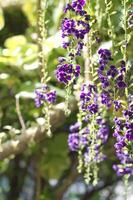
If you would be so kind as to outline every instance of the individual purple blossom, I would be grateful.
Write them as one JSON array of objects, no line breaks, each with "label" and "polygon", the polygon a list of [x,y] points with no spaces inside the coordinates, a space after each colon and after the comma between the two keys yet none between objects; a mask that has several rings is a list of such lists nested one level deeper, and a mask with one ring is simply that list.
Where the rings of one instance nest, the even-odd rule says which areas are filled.
[{"label": "individual purple blossom", "polygon": [[127,87],[126,83],[123,81],[119,81],[117,82],[117,86],[119,89],[123,89]]},{"label": "individual purple blossom", "polygon": [[74,73],[75,77],[79,77],[80,73],[80,65],[76,65],[76,67],[74,71]]},{"label": "individual purple blossom", "polygon": [[133,111],[131,111],[128,109],[129,110],[124,110],[123,112],[123,116],[126,117],[126,118],[131,120],[132,118],[133,120]]},{"label": "individual purple blossom", "polygon": [[126,71],[126,64],[124,60],[121,60],[120,64],[121,66],[120,73],[125,73]]},{"label": "individual purple blossom", "polygon": [[86,146],[88,143],[88,136],[87,138],[88,131],[85,129],[83,133],[79,135],[80,122],[79,124],[78,122],[76,123],[75,124],[70,126],[70,133],[68,137],[68,145],[70,150],[72,151],[76,151],[81,147],[79,146],[85,147],[86,147]]},{"label": "individual purple blossom", "polygon": [[110,84],[109,83],[108,77],[103,75],[102,74],[98,72],[98,75],[100,80],[102,84],[102,88],[104,89],[108,87],[109,87]]},{"label": "individual purple blossom", "polygon": [[120,133],[116,128],[113,134],[113,137],[115,137],[117,141],[118,142],[122,140],[122,137]]},{"label": "individual purple blossom", "polygon": [[71,133],[70,135],[69,133],[68,140],[68,145],[70,150],[73,151],[77,151],[79,148],[79,134],[77,133]]},{"label": "individual purple blossom", "polygon": [[87,109],[88,109],[91,114],[96,114],[98,111],[98,104],[93,104],[95,103],[88,105]]},{"label": "individual purple blossom", "polygon": [[76,132],[78,132],[81,124],[78,122],[76,122],[76,123],[70,126],[70,128],[69,128],[71,133]]},{"label": "individual purple blossom", "polygon": [[128,141],[133,141],[133,129],[128,129],[126,133],[126,137]]},{"label": "individual purple blossom", "polygon": [[116,117],[114,118],[115,126],[118,131],[123,129],[124,124],[122,120],[119,118]]},{"label": "individual purple blossom", "polygon": [[109,92],[105,91],[101,94],[101,103],[105,105],[109,108],[111,106],[112,102]]},{"label": "individual purple blossom", "polygon": [[107,72],[107,76],[113,78],[118,74],[118,71],[114,65],[111,65],[108,71]]},{"label": "individual purple blossom", "polygon": [[116,112],[117,111],[122,107],[121,102],[118,100],[114,100],[116,101],[113,101]]},{"label": "individual purple blossom", "polygon": [[133,175],[133,167],[124,167],[120,165],[113,165],[113,168],[116,172],[118,176],[121,176],[127,174]]},{"label": "individual purple blossom", "polygon": [[52,90],[45,95],[45,100],[50,103],[54,103],[56,100],[56,91],[53,90],[52,92]]},{"label": "individual purple blossom", "polygon": [[125,124],[125,127],[128,129],[132,129],[133,131],[133,122],[128,122],[128,120]]},{"label": "individual purple blossom", "polygon": [[66,49],[70,46],[70,42],[66,42],[64,40],[62,46],[65,50]]},{"label": "individual purple blossom", "polygon": [[61,63],[65,62],[66,60],[66,58],[64,57],[58,57],[58,62]]},{"label": "individual purple blossom", "polygon": [[120,151],[122,148],[126,146],[125,140],[123,138],[118,142],[114,145],[114,146],[116,150],[116,151]]},{"label": "individual purple blossom", "polygon": [[133,10],[130,10],[128,13],[128,26],[129,28],[133,28]]},{"label": "individual purple blossom", "polygon": [[81,56],[81,50],[83,49],[84,43],[82,42],[78,42],[77,50],[76,54],[77,56]]}]

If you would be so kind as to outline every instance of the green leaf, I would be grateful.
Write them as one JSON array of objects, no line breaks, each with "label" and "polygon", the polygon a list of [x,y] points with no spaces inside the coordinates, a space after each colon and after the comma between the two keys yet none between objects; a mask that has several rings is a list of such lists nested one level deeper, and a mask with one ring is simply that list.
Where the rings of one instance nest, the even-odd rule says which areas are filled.
[{"label": "green leaf", "polygon": [[18,47],[26,44],[27,42],[27,41],[25,37],[26,36],[20,35],[16,36],[14,36],[7,39],[6,39],[5,43],[5,47],[9,49],[14,49]]},{"label": "green leaf", "polygon": [[0,7],[0,30],[4,27],[5,23],[2,9]]},{"label": "green leaf", "polygon": [[51,140],[52,139],[48,139],[45,143],[44,152],[46,152],[41,160],[41,168],[42,174],[46,174],[44,175],[48,177],[46,178],[57,178],[61,175],[62,171],[63,171],[68,168],[69,164],[68,152],[67,141],[67,134],[59,134]]}]

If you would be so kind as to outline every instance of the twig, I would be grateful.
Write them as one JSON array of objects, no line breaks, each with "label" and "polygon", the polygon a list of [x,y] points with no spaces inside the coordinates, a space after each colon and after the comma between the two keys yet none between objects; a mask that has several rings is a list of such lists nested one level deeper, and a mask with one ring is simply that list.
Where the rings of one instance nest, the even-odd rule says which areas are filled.
[{"label": "twig", "polygon": [[22,132],[24,132],[26,129],[25,123],[20,109],[19,95],[18,93],[15,97],[16,99],[16,110],[20,123],[22,128]]}]

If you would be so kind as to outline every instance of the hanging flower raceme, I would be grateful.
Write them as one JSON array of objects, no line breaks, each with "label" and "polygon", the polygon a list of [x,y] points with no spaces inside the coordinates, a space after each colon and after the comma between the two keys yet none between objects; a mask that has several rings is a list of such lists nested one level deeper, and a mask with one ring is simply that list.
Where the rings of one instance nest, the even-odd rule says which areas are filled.
[{"label": "hanging flower raceme", "polygon": [[98,104],[97,91],[95,86],[91,84],[83,84],[82,88],[81,89],[80,97],[81,107],[82,110],[88,113],[89,112],[90,114],[94,114],[98,112]]},{"label": "hanging flower raceme", "polygon": [[68,137],[68,145],[70,150],[73,151],[78,151],[81,145],[82,145],[82,147],[86,148],[88,143],[88,139],[87,137],[88,131],[87,129],[85,130],[84,131],[81,136],[80,134],[79,136],[80,124],[81,123],[76,122],[78,123],[74,123],[76,124],[70,126],[70,133]]},{"label": "hanging flower raceme", "polygon": [[45,116],[45,127],[47,131],[47,134],[50,138],[52,134],[51,130],[50,119],[50,113],[49,109],[51,108],[51,105],[55,103],[56,99],[56,91],[54,90],[50,90],[50,89],[47,84],[42,84],[42,86],[36,89],[35,92],[35,104],[38,109],[39,107],[43,106],[43,112]]},{"label": "hanging flower raceme", "polygon": [[116,141],[117,141],[115,145],[116,155],[118,158],[120,162],[120,164],[116,165],[117,164],[113,165],[113,169],[117,172],[117,175],[124,175],[126,174],[133,175],[133,151],[132,153],[133,147],[133,104],[130,104],[128,108],[128,109],[123,110],[123,115],[120,119],[120,117],[115,117],[115,121],[114,119],[115,125],[115,130],[113,135],[116,139]]},{"label": "hanging flower raceme", "polygon": [[66,58],[60,58],[59,56],[59,63],[56,70],[56,77],[59,82],[65,84],[66,92],[66,102],[65,111],[67,115],[69,113],[68,104],[68,99],[71,93],[72,87],[76,82],[76,81],[80,74],[80,66],[76,61],[76,57],[81,55],[82,50],[85,44],[84,43],[84,36],[88,34],[90,30],[90,26],[89,23],[90,17],[86,11],[84,9],[86,2],[85,0],[76,0],[78,1],[73,1],[66,5],[64,12],[65,16],[62,21],[61,26],[61,30],[63,42],[63,48],[67,50],[67,54]]},{"label": "hanging flower raceme", "polygon": [[86,34],[88,34],[90,30],[90,26],[89,23],[90,17],[85,10],[83,10],[84,5],[85,7],[86,1],[72,1],[72,3],[71,4],[67,4],[65,9],[64,10],[65,14],[69,16],[69,12],[70,14],[71,12],[72,18],[68,17],[66,17],[62,20],[62,24],[61,28],[63,41],[63,48],[68,48],[72,50],[74,54],[74,57],[82,55],[81,54],[81,50],[82,50],[84,45],[83,40]]},{"label": "hanging flower raceme", "polygon": [[103,146],[106,142],[108,138],[109,133],[109,129],[105,121],[100,115],[98,103],[98,95],[96,86],[92,84],[90,84],[84,83],[81,89],[80,98],[80,122],[78,122],[70,127],[70,133],[68,137],[68,145],[70,150],[78,152],[79,157],[79,168],[78,166],[79,173],[82,169],[85,173],[84,174],[87,184],[90,180],[91,174],[93,174],[93,183],[96,184],[97,180],[97,170],[98,172],[97,163],[98,163],[104,160],[106,157],[102,152],[102,148]]},{"label": "hanging flower raceme", "polygon": [[110,108],[112,105],[113,104],[116,111],[121,108],[121,102],[118,100],[114,99],[114,90],[117,91],[118,94],[122,92],[127,86],[125,80],[126,64],[124,60],[121,61],[118,67],[117,67],[111,63],[113,61],[111,53],[108,49],[99,49],[98,53],[99,55],[99,62],[98,75],[101,85],[101,103],[107,106],[107,108]]}]

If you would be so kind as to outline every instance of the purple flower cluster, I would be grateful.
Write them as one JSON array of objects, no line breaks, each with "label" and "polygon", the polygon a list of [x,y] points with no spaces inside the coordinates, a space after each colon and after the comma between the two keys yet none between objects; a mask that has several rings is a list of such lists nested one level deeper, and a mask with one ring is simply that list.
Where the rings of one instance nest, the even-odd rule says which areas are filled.
[{"label": "purple flower cluster", "polygon": [[81,55],[81,51],[83,48],[84,44],[82,40],[84,39],[85,35],[89,33],[90,29],[89,21],[90,17],[84,9],[83,9],[86,3],[86,1],[84,0],[78,0],[76,1],[72,1],[72,2],[67,4],[64,10],[66,15],[68,13],[66,12],[71,12],[72,16],[73,14],[74,16],[70,18],[66,17],[62,20],[61,31],[62,29],[62,38],[64,39],[63,44],[63,48],[71,47],[69,48],[71,49],[75,49],[74,57],[75,56],[79,56]]},{"label": "purple flower cluster", "polygon": [[126,68],[126,64],[124,60],[122,60],[120,64],[120,68],[119,70],[113,65],[108,66],[109,62],[112,60],[111,53],[109,50],[105,49],[101,49],[98,51],[99,57],[99,65],[100,65],[98,69],[98,74],[99,80],[100,80],[102,84],[102,88],[105,89],[111,86],[111,81],[113,80],[114,83],[117,88],[122,89],[126,87],[126,84],[124,80],[125,79],[124,75],[125,75]]},{"label": "purple flower cluster", "polygon": [[[62,21],[61,27],[63,42],[63,48],[67,49],[68,50],[68,54],[67,58],[59,58],[59,63],[57,67],[56,74],[57,80],[62,83],[66,85],[70,85],[70,83],[75,83],[76,78],[79,77],[80,73],[80,66],[77,64],[73,64],[75,63],[75,59],[77,56],[81,56],[81,52],[85,44],[84,44],[83,40],[85,36],[85,35],[89,33],[90,29],[89,21],[90,17],[84,9],[85,3],[86,5],[86,0],[72,0],[72,2],[67,4],[64,10],[66,16],[65,17]],[[67,16],[68,12],[72,14]]]},{"label": "purple flower cluster", "polygon": [[97,92],[96,87],[92,84],[83,84],[83,86],[82,86],[80,95],[81,109],[85,112],[89,112],[91,114],[96,114],[98,111],[98,105]]},{"label": "purple flower cluster", "polygon": [[98,51],[99,57],[99,61],[98,76],[101,83],[102,88],[101,97],[101,103],[107,106],[107,108],[111,107],[112,103],[114,104],[114,107],[117,112],[121,107],[121,102],[118,100],[113,100],[113,92],[112,88],[114,88],[114,87],[121,92],[120,90],[125,88],[127,86],[125,82],[126,62],[123,59],[122,62],[121,60],[119,69],[115,68],[117,67],[113,65],[109,65],[109,62],[113,61],[111,53],[108,49],[101,49]]},{"label": "purple flower cluster", "polygon": [[41,88],[37,88],[35,91],[35,103],[36,107],[41,107],[39,106],[43,105],[43,102],[48,102],[49,104],[53,104],[56,100],[56,91],[52,90],[50,91],[47,85],[43,85]]},{"label": "purple flower cluster", "polygon": [[67,84],[72,80],[74,81],[78,76],[79,78],[80,72],[80,66],[78,65],[71,64],[67,64],[67,63],[61,60],[58,66],[57,65],[56,76],[59,82],[66,84]]},{"label": "purple flower cluster", "polygon": [[84,36],[89,32],[90,28],[89,24],[81,20],[76,21],[72,19],[66,18],[64,18],[62,22],[62,38],[63,38],[67,37],[72,36],[76,39],[84,39]]},{"label": "purple flower cluster", "polygon": [[112,60],[111,53],[108,49],[99,49],[98,53],[99,55],[99,63],[101,66],[99,67],[103,67],[103,68],[107,65],[110,60]]},{"label": "purple flower cluster", "polygon": [[82,16],[86,15],[84,16],[87,17],[87,15],[86,11],[83,10],[84,7],[86,3],[86,0],[72,0],[72,1],[71,5],[70,3],[67,4],[64,10],[65,13],[69,11],[72,11],[76,13],[76,14],[80,14]]},{"label": "purple flower cluster", "polygon": [[109,91],[103,91],[101,94],[101,102],[102,104],[107,106],[108,109],[111,105],[112,103],[111,97]]},{"label": "purple flower cluster", "polygon": [[99,124],[99,128],[97,134],[97,139],[100,139],[102,144],[106,143],[109,135],[109,127],[108,127],[106,122],[105,121],[105,120],[100,117],[100,119],[98,116],[97,121],[98,126]]},{"label": "purple flower cluster", "polygon": [[73,151],[78,151],[81,145],[85,148],[88,143],[88,136],[87,138],[88,130],[86,129],[81,136],[79,133],[80,123],[76,122],[78,123],[74,123],[76,124],[70,126],[70,133],[68,137],[68,145],[70,150]]},{"label": "purple flower cluster", "polygon": [[113,146],[115,146],[116,154],[119,160],[120,160],[120,164],[118,165],[114,165],[113,168],[117,173],[117,175],[120,175],[129,174],[133,175],[133,157],[131,156],[132,154],[133,136],[133,105],[129,105],[128,109],[123,111],[123,117],[121,118],[115,117],[114,121],[115,123],[115,130],[113,135],[116,139],[117,143]]},{"label": "purple flower cluster", "polygon": [[[106,156],[101,152],[101,145],[105,144],[107,141],[109,133],[109,129],[107,125],[104,120],[100,117],[99,118],[98,116],[96,121],[98,129],[95,134],[96,134],[96,139],[94,144],[93,142],[93,149],[95,153],[95,157],[94,158],[90,157],[93,156],[89,154],[91,154],[90,148],[92,150],[91,144],[92,146],[92,141],[90,133],[90,131],[87,126],[81,130],[80,129],[80,123],[78,123],[78,122],[73,125],[70,126],[70,133],[68,137],[68,145],[70,150],[72,151],[76,151],[76,152],[80,149],[82,149],[82,151],[84,158],[84,162],[87,163],[95,161],[96,162],[100,162],[104,160]],[[80,130],[80,134],[79,132]]]}]

